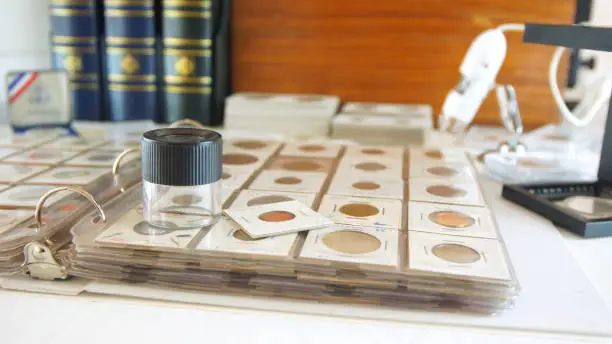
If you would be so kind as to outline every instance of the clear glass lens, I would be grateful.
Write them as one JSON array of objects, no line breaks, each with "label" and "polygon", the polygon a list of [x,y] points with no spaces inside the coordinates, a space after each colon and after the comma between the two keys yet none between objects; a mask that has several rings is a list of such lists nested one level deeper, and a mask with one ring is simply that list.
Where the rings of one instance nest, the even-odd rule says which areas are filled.
[{"label": "clear glass lens", "polygon": [[172,229],[197,228],[209,227],[216,223],[221,214],[221,202],[222,198],[221,191],[221,182],[219,181],[210,184],[191,186],[171,186],[154,184],[143,180],[144,217],[146,221],[152,225],[158,227]]}]

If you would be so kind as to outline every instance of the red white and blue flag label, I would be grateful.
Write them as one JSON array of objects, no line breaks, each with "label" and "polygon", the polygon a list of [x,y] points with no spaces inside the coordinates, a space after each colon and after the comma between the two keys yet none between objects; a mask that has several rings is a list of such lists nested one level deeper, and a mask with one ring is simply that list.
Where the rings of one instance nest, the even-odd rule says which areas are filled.
[{"label": "red white and blue flag label", "polygon": [[28,72],[26,73],[20,73],[16,74],[14,78],[10,81],[8,89],[8,93],[9,103],[14,103],[34,82],[38,77],[40,73],[34,72]]}]

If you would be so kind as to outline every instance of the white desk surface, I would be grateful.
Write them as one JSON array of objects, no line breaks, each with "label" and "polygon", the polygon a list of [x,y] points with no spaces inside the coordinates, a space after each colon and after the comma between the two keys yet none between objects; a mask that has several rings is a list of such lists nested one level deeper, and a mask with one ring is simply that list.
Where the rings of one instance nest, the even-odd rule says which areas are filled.
[{"label": "white desk surface", "polygon": [[376,308],[370,310],[378,320],[368,319],[368,309],[319,305],[314,303],[203,294],[199,305],[97,295],[91,294],[71,297],[0,290],[0,343],[194,343],[198,342],[325,343],[349,342],[354,343],[492,343],[537,343],[612,342],[612,238],[583,239],[553,227],[548,221],[499,198],[499,185],[489,181],[483,183],[508,247],[523,289],[518,299],[516,308],[496,317],[481,317],[459,314],[409,311],[403,312]]}]

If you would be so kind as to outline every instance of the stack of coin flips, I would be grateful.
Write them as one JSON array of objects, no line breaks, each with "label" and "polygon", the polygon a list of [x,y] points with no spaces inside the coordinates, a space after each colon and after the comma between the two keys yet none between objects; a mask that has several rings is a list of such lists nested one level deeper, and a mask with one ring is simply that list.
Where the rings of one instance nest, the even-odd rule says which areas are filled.
[{"label": "stack of coin flips", "polygon": [[[390,307],[429,309],[449,309],[491,314],[511,308],[520,289],[503,241],[480,187],[470,161],[462,150],[441,150],[433,148],[406,149],[398,146],[347,146],[325,142],[284,142],[233,138],[224,140],[223,151],[222,195],[226,215],[209,228],[182,228],[181,213],[175,213],[175,226],[156,227],[143,220],[142,194],[138,184],[104,205],[105,221],[100,221],[100,214],[91,212],[72,227],[73,245],[57,256],[71,275],[93,279],[134,282],[147,282],[155,285],[198,291],[285,297],[330,302],[379,305]],[[197,201],[198,195],[175,195],[172,201],[181,207]],[[309,223],[314,225],[306,231],[303,226]]]}]

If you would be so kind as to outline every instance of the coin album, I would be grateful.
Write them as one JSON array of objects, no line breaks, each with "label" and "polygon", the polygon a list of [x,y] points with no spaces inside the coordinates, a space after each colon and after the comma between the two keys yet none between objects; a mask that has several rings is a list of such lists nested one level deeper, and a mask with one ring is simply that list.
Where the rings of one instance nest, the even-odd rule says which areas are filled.
[{"label": "coin album", "polygon": [[[223,144],[223,169],[221,195],[224,213],[216,223],[206,228],[181,227],[181,217],[194,214],[173,214],[176,228],[154,227],[143,220],[140,161],[137,153],[121,162],[117,175],[110,171],[114,161],[110,156],[135,145],[133,136],[115,139],[50,137],[45,140],[6,139],[0,146],[15,149],[0,160],[0,166],[15,172],[6,174],[0,193],[0,212],[9,219],[0,222],[0,273],[13,275],[23,273],[22,264],[28,263],[24,248],[30,242],[46,242],[67,275],[86,279],[136,283],[194,291],[311,300],[318,302],[361,304],[398,308],[464,311],[493,315],[512,307],[521,290],[494,218],[483,196],[471,162],[461,150],[346,145],[333,142],[284,142],[228,135]],[[69,191],[56,192],[44,202],[39,223],[33,215],[41,197],[56,186],[79,187],[91,194],[102,210],[102,214],[86,197]]]}]

